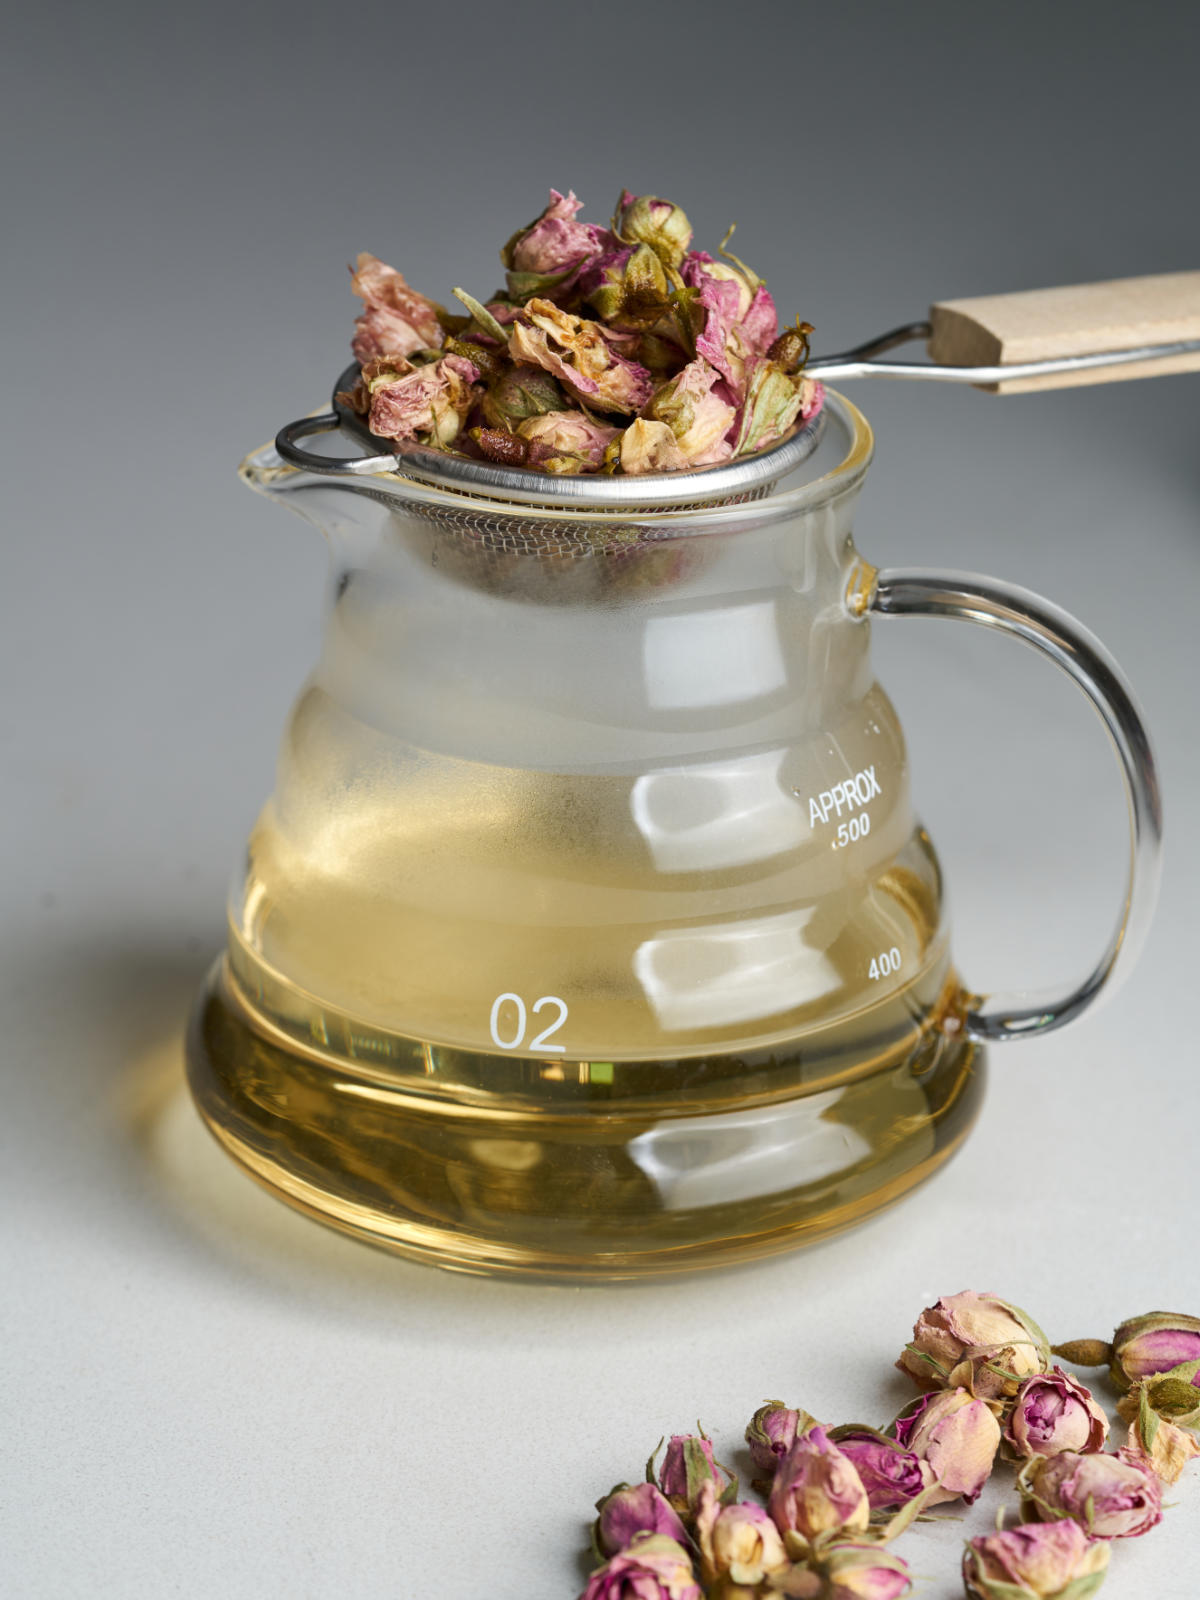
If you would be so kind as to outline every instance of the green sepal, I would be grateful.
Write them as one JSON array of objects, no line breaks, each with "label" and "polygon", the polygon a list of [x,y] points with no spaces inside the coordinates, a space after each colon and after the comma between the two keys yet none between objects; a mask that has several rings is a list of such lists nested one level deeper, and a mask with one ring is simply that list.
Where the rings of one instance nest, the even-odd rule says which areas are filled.
[{"label": "green sepal", "polygon": [[935,1481],[892,1515],[872,1536],[882,1543],[887,1543],[896,1538],[917,1520],[933,1498],[943,1487],[940,1481]]},{"label": "green sepal", "polygon": [[502,349],[507,348],[508,335],[502,326],[485,306],[461,288],[455,287],[452,292],[470,311],[472,318],[484,333],[498,342]]},{"label": "green sepal", "polygon": [[1144,1386],[1139,1393],[1139,1431],[1143,1445],[1147,1451],[1151,1450],[1159,1428],[1159,1418],[1150,1403]]},{"label": "green sepal", "polygon": [[513,301],[522,304],[539,295],[552,298],[550,291],[562,284],[577,268],[571,266],[558,273],[548,274],[529,272],[507,271],[506,276],[507,291]]},{"label": "green sepal", "polygon": [[746,278],[748,284],[754,293],[767,282],[757,274],[740,259],[726,248],[737,227],[736,221],[728,229],[718,248],[718,253],[726,259],[733,262]]}]

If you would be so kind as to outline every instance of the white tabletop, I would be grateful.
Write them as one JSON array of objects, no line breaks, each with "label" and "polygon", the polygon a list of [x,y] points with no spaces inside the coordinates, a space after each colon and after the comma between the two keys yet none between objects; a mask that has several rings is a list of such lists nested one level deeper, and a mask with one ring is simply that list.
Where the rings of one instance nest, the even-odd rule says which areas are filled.
[{"label": "white tabletop", "polygon": [[[1079,74],[1065,38],[1027,61],[978,21],[984,94],[1011,70],[1058,120],[982,127],[961,84],[940,108],[894,89],[794,191],[805,204],[777,228],[778,200],[797,109],[755,100],[755,155],[715,152],[702,176],[667,155],[660,174],[631,124],[601,151],[567,121],[563,159],[477,186],[438,236],[406,234],[397,216],[438,214],[443,173],[368,160],[338,120],[329,149],[306,145],[326,207],[279,177],[286,141],[318,133],[349,43],[329,17],[280,45],[284,16],[187,22],[132,5],[118,40],[98,13],[30,38],[30,75],[9,105],[45,138],[19,178],[18,447],[5,474],[11,528],[3,602],[3,1064],[0,1375],[7,1413],[0,1459],[0,1590],[13,1596],[448,1597],[561,1600],[582,1586],[587,1519],[596,1496],[639,1471],[659,1436],[702,1421],[728,1456],[761,1400],[777,1396],[828,1421],[887,1421],[909,1390],[891,1367],[922,1305],[969,1286],[1021,1303],[1057,1338],[1107,1334],[1121,1318],[1160,1306],[1199,1313],[1197,1081],[1189,1008],[1200,981],[1196,602],[1200,597],[1199,376],[1006,399],[893,385],[855,389],[881,445],[859,512],[858,544],[871,561],[989,570],[1060,600],[1114,649],[1142,698],[1161,764],[1169,843],[1162,901],[1143,961],[1113,1002],[1061,1034],[993,1053],[989,1100],[962,1155],[902,1206],[832,1243],[737,1271],[644,1287],[536,1287],[451,1276],[376,1253],[288,1212],[234,1168],[203,1132],[182,1088],[179,1030],[220,940],[224,891],[270,777],[282,719],[315,654],[325,569],[319,540],[233,481],[238,456],[325,396],[353,314],[341,263],[359,247],[377,249],[443,296],[468,239],[493,276],[492,242],[537,208],[546,181],[584,185],[600,218],[621,179],[703,195],[705,239],[732,208],[785,313],[800,309],[839,347],[921,311],[933,297],[1196,266],[1196,220],[1154,195],[1187,174],[1186,77],[1165,28],[1099,53]],[[1014,644],[957,627],[877,623],[876,663],[910,736],[915,796],[950,878],[959,962],[969,983],[990,990],[1070,978],[1101,949],[1120,897],[1126,840],[1116,767],[1094,716],[1063,679]],[[812,14],[830,70],[809,73],[804,126],[836,126],[838,63],[856,59],[874,82],[952,82],[950,44],[918,49],[902,7],[865,59],[849,29]],[[1156,1532],[1115,1549],[1109,1594],[1194,1600],[1200,1469]],[[965,1520],[909,1533],[900,1544],[932,1597],[954,1596],[960,1539],[991,1524],[992,1490]],[[841,254],[815,247],[805,219],[842,215]],[[665,17],[640,25],[664,61],[682,38]],[[412,127],[446,105],[433,80],[416,86]],[[566,115],[571,86],[555,77],[546,104]],[[1104,108],[1131,92],[1137,113],[1111,120]],[[786,30],[793,8],[765,6],[764,22]],[[900,145],[881,107],[905,112]]]}]

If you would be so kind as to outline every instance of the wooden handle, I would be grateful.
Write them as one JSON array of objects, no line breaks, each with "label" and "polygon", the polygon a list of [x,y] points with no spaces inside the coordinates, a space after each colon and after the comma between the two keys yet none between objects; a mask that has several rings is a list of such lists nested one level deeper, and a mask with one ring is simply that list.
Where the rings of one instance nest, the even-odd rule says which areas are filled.
[{"label": "wooden handle", "polygon": [[[1145,345],[1200,339],[1200,270],[1001,295],[939,302],[931,308],[930,359],[944,365],[995,365],[1137,348]],[[991,392],[1013,392],[1100,383],[1200,369],[1200,351],[1111,367],[1014,380],[983,386]]]}]

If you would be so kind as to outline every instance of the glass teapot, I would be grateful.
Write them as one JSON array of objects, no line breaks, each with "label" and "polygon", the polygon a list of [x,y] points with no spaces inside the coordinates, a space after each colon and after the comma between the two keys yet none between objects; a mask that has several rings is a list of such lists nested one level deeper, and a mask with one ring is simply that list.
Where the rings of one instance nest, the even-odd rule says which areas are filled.
[{"label": "glass teapot", "polygon": [[[326,1222],[409,1255],[461,1270],[619,1278],[747,1259],[828,1234],[889,1204],[945,1163],[969,1130],[984,1092],[984,1045],[1047,1031],[1076,1018],[1135,956],[1154,897],[1161,818],[1149,740],[1118,668],[1097,641],[1051,604],[995,580],[932,572],[875,571],[855,551],[851,516],[873,452],[870,428],[855,406],[831,392],[802,470],[784,485],[756,480],[722,502],[654,510],[545,506],[398,475],[392,462],[337,466],[297,448],[297,438],[337,419],[317,418],[243,464],[245,481],[315,522],[332,546],[332,592],[321,659],[295,705],[284,737],[275,791],[259,818],[230,908],[229,940],[192,1017],[189,1076],[201,1113],[226,1150],[283,1199]],[[1130,880],[1115,935],[1085,980],[1062,993],[983,998],[963,987],[951,959],[937,855],[913,813],[903,733],[868,654],[875,615],[957,616],[1008,632],[1041,650],[1078,683],[1103,717],[1125,777],[1131,826]]]}]

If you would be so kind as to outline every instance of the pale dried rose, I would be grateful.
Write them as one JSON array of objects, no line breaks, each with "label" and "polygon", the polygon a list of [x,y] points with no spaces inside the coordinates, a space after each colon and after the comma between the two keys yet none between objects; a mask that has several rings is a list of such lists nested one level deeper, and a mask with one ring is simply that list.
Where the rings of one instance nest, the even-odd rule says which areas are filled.
[{"label": "pale dried rose", "polygon": [[777,1468],[767,1507],[781,1533],[793,1532],[810,1541],[823,1534],[859,1532],[868,1526],[870,1509],[868,1496],[852,1464],[828,1437],[825,1429],[816,1425],[798,1437]]},{"label": "pale dried rose", "polygon": [[[1136,1385],[1118,1403],[1118,1412],[1129,1424],[1127,1452],[1149,1466],[1162,1482],[1175,1483],[1189,1462],[1200,1454],[1200,1445],[1190,1431],[1199,1421],[1192,1400],[1199,1392],[1185,1379],[1168,1373],[1153,1375]],[[1189,1373],[1198,1363],[1188,1363],[1173,1372]]]},{"label": "pale dried rose", "polygon": [[744,1600],[759,1600],[768,1596],[790,1597],[794,1600],[900,1600],[912,1590],[912,1578],[906,1562],[874,1542],[847,1540],[820,1543],[793,1566],[771,1574],[764,1589],[744,1592]]},{"label": "pale dried rose", "polygon": [[739,406],[733,427],[734,453],[738,455],[763,449],[781,439],[797,421],[805,422],[819,411],[824,397],[823,386],[813,380],[789,373],[777,363],[763,357],[753,357],[747,365],[744,398]]},{"label": "pale dried rose", "polygon": [[436,304],[410,287],[400,273],[369,253],[358,254],[356,267],[352,269],[352,288],[365,302],[365,310],[356,320],[356,333],[352,345],[353,355],[361,363],[382,357],[405,357],[421,349],[435,349],[441,345],[443,334]]},{"label": "pale dried rose", "polygon": [[712,392],[721,375],[703,359],[697,359],[689,364],[671,380],[657,389],[644,409],[645,420],[665,423],[670,429],[684,464],[699,466],[718,463],[729,459],[733,452],[733,445],[726,437],[734,418],[735,409]]},{"label": "pale dried rose", "polygon": [[1086,1387],[1057,1367],[1046,1373],[1030,1375],[1018,1387],[1005,1429],[1005,1439],[1012,1453],[1018,1457],[1049,1456],[1067,1449],[1082,1452],[1102,1449],[1108,1433],[1107,1417]]},{"label": "pale dried rose", "polygon": [[650,196],[635,196],[625,189],[618,203],[616,219],[616,231],[623,240],[651,247],[667,267],[678,268],[691,241],[692,229],[686,214],[670,201]]},{"label": "pale dried rose", "polygon": [[967,1291],[940,1299],[922,1313],[913,1329],[913,1338],[896,1364],[924,1390],[965,1386],[981,1399],[1011,1398],[1024,1378],[1049,1368],[1049,1347],[1038,1325],[1021,1309],[990,1294]]},{"label": "pale dried rose", "polygon": [[1091,1537],[1106,1539],[1143,1536],[1161,1520],[1161,1491],[1157,1476],[1145,1460],[1124,1449],[1114,1454],[1064,1452],[1051,1458],[1033,1458],[1018,1475],[1017,1484],[1023,1500],[1023,1514],[1027,1520],[1050,1521],[1070,1517]]},{"label": "pale dried rose", "polygon": [[518,425],[516,433],[529,444],[525,463],[554,474],[595,472],[603,463],[608,445],[620,435],[620,429],[599,423],[576,411],[554,411],[528,418]]},{"label": "pale dried rose", "polygon": [[961,1497],[970,1505],[977,1498],[990,1474],[1001,1439],[1000,1425],[986,1403],[973,1397],[967,1389],[960,1388],[926,1394],[909,1405],[892,1424],[891,1432],[903,1447],[927,1462],[941,1488],[926,1503],[935,1504]]},{"label": "pale dried rose", "polygon": [[735,1503],[721,1507],[717,1485],[712,1481],[702,1485],[695,1515],[695,1532],[701,1558],[701,1576],[707,1587],[723,1577],[732,1585],[757,1585],[771,1572],[787,1566],[788,1560],[781,1535],[765,1509],[754,1503]]},{"label": "pale dried rose", "polygon": [[646,368],[619,355],[601,325],[562,311],[547,299],[532,298],[509,334],[509,352],[514,360],[539,366],[555,375],[577,399],[596,409],[631,414],[640,411],[652,394],[652,381]]},{"label": "pale dried rose", "polygon": [[509,365],[496,381],[490,385],[482,403],[483,413],[488,423],[497,428],[514,428],[526,419],[565,409],[565,396],[556,379],[542,368],[522,363],[515,366]]},{"label": "pale dried rose", "polygon": [[664,423],[637,418],[624,431],[621,438],[619,459],[622,472],[628,475],[638,475],[677,470],[688,464],[670,428]]},{"label": "pale dried rose", "polygon": [[1051,1523],[1036,1523],[971,1539],[964,1553],[963,1572],[965,1591],[972,1600],[1072,1600],[1084,1600],[1100,1587],[1109,1564],[1109,1545],[1089,1539],[1073,1521]]},{"label": "pale dried rose", "polygon": [[365,369],[363,376],[371,401],[368,426],[373,434],[398,441],[417,440],[441,446],[452,444],[477,397],[478,368],[467,359],[452,354],[420,367],[401,362],[389,369],[385,363],[371,364],[381,370]]}]

